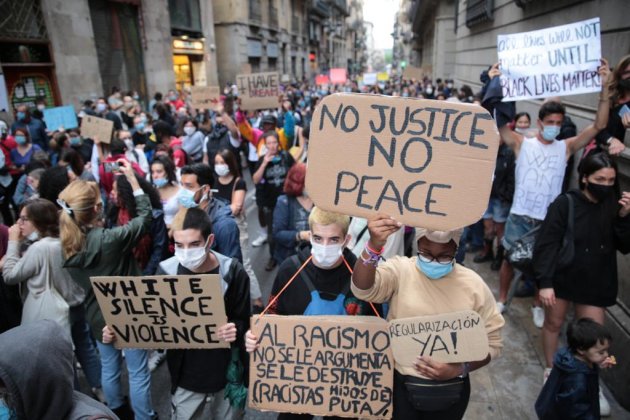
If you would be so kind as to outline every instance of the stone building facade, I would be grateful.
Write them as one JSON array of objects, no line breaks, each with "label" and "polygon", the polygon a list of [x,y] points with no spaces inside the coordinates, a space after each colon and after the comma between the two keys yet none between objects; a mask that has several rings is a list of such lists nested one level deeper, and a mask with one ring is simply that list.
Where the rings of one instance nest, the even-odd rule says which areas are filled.
[{"label": "stone building facade", "polygon": [[[481,86],[479,74],[497,60],[497,35],[530,31],[599,17],[601,22],[602,55],[614,66],[621,57],[630,54],[630,28],[627,23],[628,2],[624,0],[560,0],[554,1],[530,0],[413,0],[408,10],[416,38],[414,46],[419,59],[415,64],[420,66],[433,65],[432,79],[453,77],[456,85],[468,84],[477,92]],[[607,324],[613,332],[614,339],[612,351],[622,355],[630,345],[630,256],[619,255],[619,290],[617,304],[607,309]],[[592,122],[598,101],[597,94],[583,94],[562,97],[568,114],[580,129]],[[626,360],[601,375],[620,403],[630,410],[630,381],[626,378],[630,368],[630,360]],[[630,153],[627,149],[617,160],[620,170],[621,185],[623,190],[630,191]],[[536,115],[542,101],[538,99],[517,102],[517,111],[528,111],[532,117]],[[630,135],[626,134],[626,144],[630,147]]]}]

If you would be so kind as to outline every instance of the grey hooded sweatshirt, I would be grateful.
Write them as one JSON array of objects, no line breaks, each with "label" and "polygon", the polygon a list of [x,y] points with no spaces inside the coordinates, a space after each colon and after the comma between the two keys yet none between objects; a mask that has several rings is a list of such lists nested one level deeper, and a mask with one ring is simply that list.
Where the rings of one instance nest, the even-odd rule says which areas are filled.
[{"label": "grey hooded sweatshirt", "polygon": [[0,335],[0,386],[4,387],[10,396],[8,399],[10,407],[14,410],[17,419],[34,420],[43,420],[114,419],[119,418],[104,405],[73,389],[72,346],[70,335],[55,322],[50,320],[42,320],[23,326],[19,326]]}]

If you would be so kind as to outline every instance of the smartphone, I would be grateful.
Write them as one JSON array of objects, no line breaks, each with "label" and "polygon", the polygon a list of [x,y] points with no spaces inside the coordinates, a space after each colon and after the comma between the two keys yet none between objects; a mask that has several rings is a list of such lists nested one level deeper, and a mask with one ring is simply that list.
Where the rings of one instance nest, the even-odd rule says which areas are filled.
[{"label": "smartphone", "polygon": [[623,118],[627,113],[630,113],[630,106],[629,108],[627,104],[624,104],[620,109],[618,113],[619,116]]},{"label": "smartphone", "polygon": [[106,173],[119,172],[120,168],[120,164],[117,162],[105,162],[104,164],[104,168]]}]

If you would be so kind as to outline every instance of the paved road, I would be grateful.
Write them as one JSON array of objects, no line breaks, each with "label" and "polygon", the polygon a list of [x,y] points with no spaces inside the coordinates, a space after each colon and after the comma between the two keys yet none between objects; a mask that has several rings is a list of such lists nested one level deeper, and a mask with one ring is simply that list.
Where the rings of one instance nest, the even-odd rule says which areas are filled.
[{"label": "paved road", "polygon": [[[540,332],[532,323],[530,310],[531,298],[515,299],[506,317],[506,325],[504,329],[504,348],[501,358],[494,361],[488,366],[471,374],[472,384],[471,400],[465,418],[470,420],[501,419],[509,420],[536,419],[533,408],[542,383],[542,363],[543,359]],[[164,362],[152,375],[152,391],[154,406],[161,419],[170,419],[170,385],[168,371]],[[269,257],[267,245],[257,248],[253,248],[252,263],[259,280],[265,303],[269,295],[276,270],[269,273],[263,269]],[[245,203],[249,225],[250,241],[257,237],[260,229],[257,216],[251,178],[246,176],[249,189]],[[488,263],[479,265],[472,263],[470,254],[465,263],[477,271],[486,281],[496,295],[498,288],[498,277],[496,272],[490,271]],[[246,409],[245,420],[262,420],[275,419],[275,414]],[[630,413],[622,409],[612,398],[609,392],[605,390],[613,407],[613,415],[611,419],[630,419]]]}]

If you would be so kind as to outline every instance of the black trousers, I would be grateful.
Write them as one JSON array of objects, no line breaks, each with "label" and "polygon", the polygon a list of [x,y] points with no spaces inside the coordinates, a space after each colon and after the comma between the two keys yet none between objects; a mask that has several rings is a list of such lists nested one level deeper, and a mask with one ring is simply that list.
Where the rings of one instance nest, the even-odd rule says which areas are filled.
[{"label": "black trousers", "polygon": [[430,419],[449,420],[458,420],[462,419],[467,408],[470,396],[470,380],[468,376],[464,380],[464,388],[460,400],[448,409],[441,411],[420,411],[415,409],[409,401],[407,397],[407,391],[404,381],[404,376],[395,371],[394,372],[393,407],[393,420],[426,420]]}]

